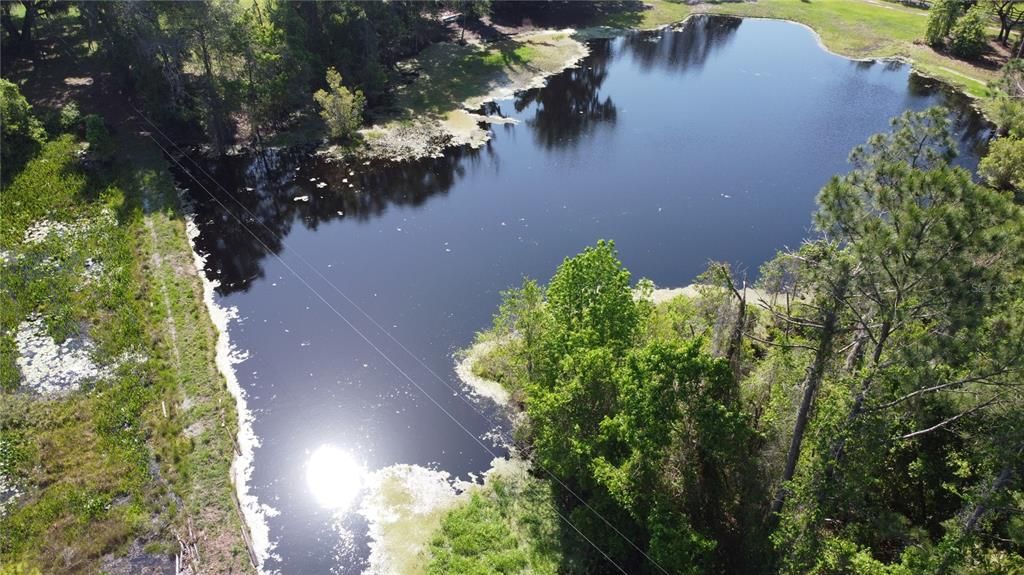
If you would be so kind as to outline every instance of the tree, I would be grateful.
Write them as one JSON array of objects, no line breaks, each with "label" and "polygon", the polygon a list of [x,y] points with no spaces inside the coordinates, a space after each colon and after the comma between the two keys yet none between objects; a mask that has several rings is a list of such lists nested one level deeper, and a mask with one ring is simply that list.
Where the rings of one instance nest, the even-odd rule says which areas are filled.
[{"label": "tree", "polygon": [[740,469],[742,449],[751,436],[746,418],[722,398],[735,397],[728,390],[734,385],[725,361],[713,359],[701,350],[699,339],[684,344],[655,342],[631,350],[614,376],[619,399],[616,410],[600,422],[601,434],[591,465],[594,478],[618,504],[651,530],[650,553],[660,566],[674,573],[703,573],[716,540],[727,530],[724,526],[737,510],[730,508],[726,485],[736,479],[732,474]]},{"label": "tree", "polygon": [[[780,536],[790,570],[805,573],[828,540],[824,535],[846,526],[864,533],[849,542],[878,550],[901,538],[869,527],[889,514],[902,511],[915,525],[934,519],[936,506],[951,506],[940,465],[932,465],[934,476],[880,486],[878,477],[920,459],[941,459],[944,445],[932,437],[952,427],[996,416],[1013,401],[1014,379],[1024,365],[1024,351],[1011,327],[1017,320],[999,318],[1014,293],[1006,289],[1020,273],[1024,226],[1019,209],[1002,193],[973,183],[970,172],[950,165],[954,152],[944,109],[936,109],[897,117],[890,133],[876,135],[850,155],[854,170],[829,182],[821,192],[815,222],[819,230],[837,243],[833,255],[848,260],[849,288],[826,293],[836,300],[815,304],[817,310],[840,309],[838,333],[851,335],[844,357],[828,357],[830,380],[819,380],[818,395],[826,388],[826,399],[808,424],[803,414],[810,395],[806,386],[783,477],[788,478],[796,501],[784,511]],[[902,501],[894,497],[912,487],[926,503]],[[809,447],[802,454],[798,439],[805,427],[813,430]],[[803,463],[799,474],[793,474],[794,446]],[[821,282],[811,281],[811,291],[822,298]],[[819,343],[809,373],[821,358]],[[815,331],[824,335],[824,321],[817,321]],[[795,318],[806,325],[806,315]]]},{"label": "tree", "polygon": [[328,91],[321,89],[314,93],[314,99],[320,107],[320,114],[327,125],[330,136],[334,139],[347,139],[354,136],[362,121],[362,113],[366,102],[362,92],[358,90],[353,93],[343,86],[341,75],[332,67],[327,70],[326,76]]},{"label": "tree", "polygon": [[1008,43],[1010,35],[1014,27],[1024,22],[1024,6],[1017,0],[985,0],[983,3],[985,7],[996,15],[1000,22],[1000,30],[997,40],[1001,42],[1004,46]]},{"label": "tree", "polygon": [[771,505],[772,521],[781,512],[789,491],[788,483],[793,479],[801,453],[806,429],[827,368],[833,353],[835,342],[841,329],[840,318],[843,308],[840,302],[845,298],[849,288],[851,272],[849,264],[838,251],[836,245],[830,242],[816,242],[807,244],[796,254],[786,254],[780,257],[795,260],[799,273],[809,285],[810,292],[815,300],[810,307],[816,310],[811,318],[781,313],[768,306],[769,310],[784,322],[811,329],[815,334],[812,340],[813,358],[807,367],[801,384],[802,396],[794,422],[790,444],[777,491]]},{"label": "tree", "polygon": [[520,289],[506,291],[493,324],[498,343],[520,367],[506,371],[526,382],[504,382],[507,386],[525,390],[526,415],[519,430],[539,467],[556,476],[572,493],[565,492],[568,514],[585,536],[611,555],[617,563],[632,567],[631,572],[660,572],[650,560],[674,573],[700,573],[706,566],[740,564],[738,539],[745,533],[743,489],[750,474],[750,449],[757,444],[726,361],[706,354],[703,340],[645,339],[645,322],[652,310],[643,295],[643,281],[638,298],[611,242],[602,242],[563,262],[546,288],[527,280]]},{"label": "tree", "polygon": [[0,3],[0,21],[6,42],[14,49],[18,51],[24,51],[30,54],[33,48],[34,30],[37,20],[41,16],[65,13],[70,9],[71,3],[52,0],[20,0],[23,12],[20,30],[14,22],[12,12],[13,0]]},{"label": "tree", "polygon": [[1012,59],[1005,65],[999,80],[990,84],[990,91],[992,95],[989,107],[992,111],[992,116],[1001,134],[1024,139],[1024,60],[1018,59]]},{"label": "tree", "polygon": [[287,34],[290,27],[289,21],[295,18],[287,4],[271,2],[264,8],[258,0],[240,14],[243,51],[245,63],[242,75],[243,92],[254,134],[259,139],[265,128],[279,125],[297,110],[302,109],[308,102],[306,94],[312,85],[311,63],[312,57],[305,49],[300,41],[295,41]]},{"label": "tree", "polygon": [[986,30],[988,14],[983,5],[975,5],[966,12],[963,16],[959,17],[951,30],[951,50],[957,56],[965,58],[972,58],[981,54],[986,46]]},{"label": "tree", "polygon": [[493,322],[495,332],[514,357],[514,362],[524,368],[520,378],[530,381],[538,377],[538,373],[550,373],[553,366],[546,364],[546,357],[544,353],[545,337],[551,330],[551,318],[548,309],[544,304],[545,290],[535,280],[525,279],[520,288],[508,290],[502,293],[502,302]]},{"label": "tree", "polygon": [[490,15],[492,10],[491,0],[443,0],[442,5],[448,9],[462,14],[460,25],[460,42],[464,39],[466,28],[466,20],[470,18],[477,21]]},{"label": "tree", "polygon": [[630,283],[630,275],[617,258],[613,242],[602,240],[575,257],[565,259],[547,287],[547,302],[558,331],[558,345],[562,351],[599,346],[607,346],[619,354],[632,343],[641,319],[641,308],[635,303]]},{"label": "tree", "polygon": [[[1005,271],[1013,267],[1014,257],[1005,252],[1004,226],[1016,218],[1004,197],[975,185],[967,171],[947,165],[953,153],[944,109],[935,109],[921,113],[908,113],[894,122],[894,131],[889,135],[873,137],[869,147],[854,152],[855,171],[845,178],[834,180],[823,190],[816,218],[819,228],[844,243],[856,258],[860,271],[853,295],[844,305],[854,312],[858,326],[873,344],[865,365],[858,361],[849,367],[862,370],[862,384],[853,402],[849,419],[857,417],[880,369],[884,371],[883,353],[902,342],[895,339],[901,332],[924,328],[948,335],[977,324],[989,301],[981,295],[998,287],[1005,279]],[[935,292],[935,285],[953,286],[970,276],[973,285]],[[913,365],[910,357],[903,356],[901,366]],[[841,442],[833,450],[833,457],[840,456]],[[935,357],[922,360],[934,366]]]},{"label": "tree", "polygon": [[933,46],[938,46],[942,44],[949,35],[957,19],[961,14],[963,3],[959,0],[938,0],[930,6],[928,13],[928,22],[926,32],[926,41]]},{"label": "tree", "polygon": [[0,131],[2,142],[0,149],[0,167],[3,171],[3,181],[10,181],[36,153],[45,139],[45,132],[41,123],[32,113],[32,108],[15,84],[5,79],[0,79]]},{"label": "tree", "polygon": [[986,155],[979,164],[979,174],[986,178],[989,184],[999,189],[1006,190],[1013,190],[1020,197],[1024,192],[1024,139],[1008,136],[992,140]]}]

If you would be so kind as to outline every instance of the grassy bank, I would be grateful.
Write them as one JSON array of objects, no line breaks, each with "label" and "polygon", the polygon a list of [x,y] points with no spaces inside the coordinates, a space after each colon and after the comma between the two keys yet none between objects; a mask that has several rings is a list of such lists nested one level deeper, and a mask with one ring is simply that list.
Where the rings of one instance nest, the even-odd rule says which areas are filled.
[{"label": "grassy bank", "polygon": [[473,575],[527,573],[542,575],[572,572],[573,561],[561,537],[562,523],[555,509],[557,504],[550,484],[532,476],[522,460],[514,460],[490,472],[486,484],[463,495],[463,501],[445,515],[429,546],[429,560],[426,571],[429,575],[460,574]]},{"label": "grassy bank", "polygon": [[987,93],[986,84],[997,76],[997,72],[937,52],[923,42],[927,25],[927,11],[882,1],[874,2],[863,0],[817,0],[813,2],[795,2],[783,0],[760,0],[755,3],[732,3],[713,5],[701,5],[698,9],[716,13],[748,17],[778,18],[802,23],[814,29],[831,51],[853,58],[881,58],[896,57],[909,59],[920,73],[945,81],[974,97],[984,97]]},{"label": "grassy bank", "polygon": [[[3,251],[2,373],[0,468],[6,486],[17,492],[0,515],[0,561],[6,569],[37,569],[45,573],[132,573],[147,565],[173,566],[182,542],[196,547],[205,573],[243,573],[251,570],[232,496],[229,471],[235,423],[233,401],[213,363],[216,334],[206,314],[172,180],[162,157],[133,132],[125,130],[111,144],[120,153],[111,165],[81,162],[80,145],[71,134],[52,138],[2,192],[4,217],[0,227],[0,247]],[[93,364],[86,377],[67,377],[67,387],[45,393],[30,389],[32,364],[22,355],[26,333],[40,346],[55,349],[58,360],[78,349],[77,360]],[[53,382],[63,367],[36,364],[43,381]]]},{"label": "grassy bank", "polygon": [[927,11],[880,0],[816,0],[809,2],[794,0],[759,0],[752,2],[703,3],[692,6],[668,0],[645,0],[649,8],[609,16],[607,24],[614,27],[650,29],[678,22],[695,13],[704,13],[788,20],[804,24],[814,29],[829,50],[851,58],[904,58],[912,61],[915,69],[924,74],[944,81],[975,97],[987,95],[986,84],[997,76],[996,72],[937,52],[923,42],[928,18]]},{"label": "grassy bank", "polygon": [[468,112],[488,100],[539,85],[545,77],[558,72],[585,54],[585,48],[566,31],[543,31],[518,34],[485,46],[472,44],[462,45],[445,42],[431,45],[415,58],[405,62],[402,68],[416,73],[416,79],[396,91],[396,115],[362,132],[371,155],[387,157],[417,157],[436,154],[446,145],[468,144],[477,146],[486,141],[487,131],[478,126],[486,118]]},{"label": "grassy bank", "polygon": [[412,116],[428,114],[442,115],[466,102],[485,96],[495,88],[511,85],[526,85],[538,75],[547,75],[561,70],[572,56],[580,51],[580,45],[572,39],[567,31],[552,31],[537,33],[521,34],[484,46],[471,44],[435,43],[406,65],[419,73],[416,79],[398,91],[397,106]]}]

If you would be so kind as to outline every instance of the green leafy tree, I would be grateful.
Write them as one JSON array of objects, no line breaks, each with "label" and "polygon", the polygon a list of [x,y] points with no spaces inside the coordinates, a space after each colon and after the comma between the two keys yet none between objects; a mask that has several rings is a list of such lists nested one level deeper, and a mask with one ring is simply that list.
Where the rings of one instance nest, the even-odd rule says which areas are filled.
[{"label": "green leafy tree", "polygon": [[326,75],[328,90],[318,90],[314,95],[314,99],[320,107],[320,114],[327,125],[330,136],[334,139],[348,139],[353,137],[361,124],[365,100],[361,91],[352,92],[342,85],[342,76],[333,68],[328,68]]},{"label": "green leafy tree", "polygon": [[989,14],[983,5],[976,5],[957,19],[950,32],[951,39],[950,44],[951,51],[957,56],[965,58],[971,58],[979,56],[984,50],[987,44],[986,28]]},{"label": "green leafy tree", "polygon": [[302,109],[308,102],[306,95],[312,84],[312,57],[304,47],[301,38],[290,37],[289,32],[294,26],[290,23],[297,18],[292,7],[283,2],[272,1],[263,6],[263,2],[257,1],[239,15],[243,37],[244,69],[241,74],[242,92],[252,122],[254,134],[259,138],[267,130],[284,124],[296,110]]},{"label": "green leafy tree", "polygon": [[1013,190],[1020,198],[1024,191],[1024,139],[1012,137],[1003,137],[992,141],[986,155],[979,164],[979,173],[986,178],[990,185],[1003,190]]},{"label": "green leafy tree", "polygon": [[41,123],[32,113],[32,108],[15,84],[5,79],[0,79],[0,134],[2,134],[2,145],[0,149],[0,168],[3,172],[3,181],[10,181],[33,156],[37,153],[45,139],[45,132]]},{"label": "green leafy tree", "polygon": [[962,14],[963,4],[960,0],[937,0],[930,5],[928,13],[928,22],[926,30],[926,41],[933,46],[942,45],[950,33],[958,17]]},{"label": "green leafy tree", "polygon": [[742,530],[737,527],[746,500],[741,487],[749,473],[749,448],[758,443],[740,404],[727,360],[709,357],[703,341],[664,340],[646,329],[653,310],[645,298],[646,283],[636,291],[611,242],[602,242],[563,262],[546,288],[526,280],[522,288],[506,292],[492,332],[518,368],[504,371],[526,382],[509,386],[523,389],[526,415],[519,433],[539,465],[572,490],[567,511],[578,529],[620,564],[634,566],[637,572],[660,572],[657,566],[679,573],[698,573],[743,561],[728,554],[741,548]]},{"label": "green leafy tree", "polygon": [[502,293],[502,303],[493,321],[494,331],[502,343],[502,348],[512,355],[512,366],[522,366],[520,371],[505,379],[511,383],[538,379],[541,373],[550,373],[553,367],[545,353],[546,338],[551,332],[552,320],[548,308],[544,303],[545,291],[535,280],[526,279],[520,288],[508,290]]},{"label": "green leafy tree", "polygon": [[596,481],[606,489],[611,497],[641,523],[651,529],[650,553],[660,566],[674,573],[702,572],[710,566],[715,542],[728,540],[725,517],[735,517],[727,484],[736,480],[744,447],[752,438],[746,417],[727,403],[733,383],[727,362],[712,358],[702,351],[699,339],[684,344],[656,342],[631,350],[615,375],[619,400],[617,410],[601,422],[600,448],[591,464]]},{"label": "green leafy tree", "polygon": [[586,248],[579,256],[565,259],[547,287],[547,302],[558,331],[558,344],[563,351],[606,346],[618,353],[626,349],[633,341],[642,318],[642,307],[635,302],[630,283],[630,275],[617,258],[613,242],[600,240],[596,246]]}]

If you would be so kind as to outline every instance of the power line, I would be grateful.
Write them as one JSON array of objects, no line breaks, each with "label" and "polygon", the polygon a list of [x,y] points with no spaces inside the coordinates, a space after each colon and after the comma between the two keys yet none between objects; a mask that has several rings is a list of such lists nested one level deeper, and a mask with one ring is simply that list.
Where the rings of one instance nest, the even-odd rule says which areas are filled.
[{"label": "power line", "polygon": [[[456,425],[494,458],[499,457],[414,380],[368,337],[314,288],[279,255],[268,247],[246,224],[231,211],[160,143],[150,134],[150,139],[180,168],[194,181],[226,212],[269,253],[273,255],[284,267],[347,325],[377,353],[450,419]],[[552,508],[560,518],[623,574],[629,575],[627,571],[615,561],[589,538],[552,504]],[[630,544],[647,557],[643,551],[591,507],[549,471],[538,463],[534,463],[562,485]],[[133,106],[134,110],[149,123],[165,139],[180,152],[180,148],[161,131],[139,110]],[[199,168],[207,178],[216,183],[233,200],[245,209],[244,206],[203,170]],[[385,330],[381,329],[386,333],[408,353],[426,367],[419,359]],[[350,302],[356,305],[336,287],[324,278],[330,284]],[[648,557],[654,565],[668,575],[667,571]],[[380,325],[364,311],[362,312],[376,325]],[[440,380],[440,377],[428,367],[429,371]],[[255,220],[260,221],[253,214],[246,210]],[[273,234],[285,245],[283,239]],[[308,265],[311,265],[304,258],[300,258]],[[199,166],[190,159],[194,165]]]}]

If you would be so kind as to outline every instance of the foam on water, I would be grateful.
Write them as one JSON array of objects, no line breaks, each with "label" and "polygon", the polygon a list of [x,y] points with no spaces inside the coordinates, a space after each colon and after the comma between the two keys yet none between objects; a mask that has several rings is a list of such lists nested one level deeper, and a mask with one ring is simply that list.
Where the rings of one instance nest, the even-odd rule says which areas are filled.
[{"label": "foam on water", "polygon": [[[366,575],[416,575],[424,572],[428,562],[427,552],[430,540],[447,512],[467,499],[472,490],[481,488],[497,476],[519,481],[529,473],[529,462],[517,457],[494,459],[480,481],[467,481],[452,477],[448,472],[416,465],[401,464],[389,466],[368,474],[364,483],[365,489],[358,512],[367,522],[371,542]],[[342,513],[337,518],[336,529],[343,542],[350,534],[343,526]]]},{"label": "foam on water", "polygon": [[424,556],[430,537],[438,527],[445,512],[458,502],[458,495],[473,483],[452,478],[447,471],[431,469],[417,465],[400,464],[387,467],[374,472],[367,477],[366,490],[358,513],[366,519],[371,540],[367,574],[376,575],[421,573],[425,565]]},{"label": "foam on water", "polygon": [[250,533],[260,572],[265,573],[264,564],[272,555],[274,544],[270,539],[268,517],[274,516],[279,512],[265,503],[260,503],[255,495],[250,492],[248,483],[253,469],[254,450],[261,444],[252,427],[253,416],[248,407],[245,389],[241,388],[236,375],[234,366],[247,358],[247,354],[230,344],[229,323],[238,318],[237,308],[220,306],[215,299],[215,290],[220,282],[207,279],[204,270],[207,255],[198,253],[195,242],[200,232],[191,213],[187,213],[185,217],[187,235],[192,246],[193,262],[203,285],[204,302],[218,333],[216,348],[216,364],[235,400],[238,421],[237,442],[240,452],[232,464],[232,479],[242,511],[245,524]]},{"label": "foam on water", "polygon": [[510,398],[508,391],[498,382],[480,377],[473,373],[472,369],[473,365],[478,359],[491,351],[498,343],[492,340],[486,340],[474,344],[462,359],[456,361],[455,371],[460,380],[468,387],[472,394],[489,399],[499,405],[507,405]]}]

